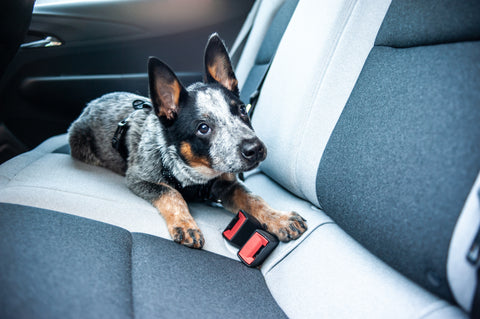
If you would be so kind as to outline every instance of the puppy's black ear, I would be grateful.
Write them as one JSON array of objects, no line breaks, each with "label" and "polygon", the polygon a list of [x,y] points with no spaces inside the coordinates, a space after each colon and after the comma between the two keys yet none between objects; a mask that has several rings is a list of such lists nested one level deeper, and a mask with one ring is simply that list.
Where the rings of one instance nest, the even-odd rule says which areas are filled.
[{"label": "puppy's black ear", "polygon": [[182,97],[186,95],[186,90],[171,69],[165,64],[155,57],[150,57],[148,62],[149,84],[150,98],[151,98],[155,113],[161,118],[171,121],[175,119],[180,109],[180,102]]},{"label": "puppy's black ear", "polygon": [[235,76],[227,50],[222,40],[217,33],[213,33],[209,39],[205,51],[205,76],[204,83],[212,83],[217,82],[237,95],[239,95],[238,82]]}]

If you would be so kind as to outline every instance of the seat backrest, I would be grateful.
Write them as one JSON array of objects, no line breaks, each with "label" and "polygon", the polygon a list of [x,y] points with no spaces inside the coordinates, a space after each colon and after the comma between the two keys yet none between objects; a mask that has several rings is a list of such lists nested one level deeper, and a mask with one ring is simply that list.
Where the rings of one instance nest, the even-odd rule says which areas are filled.
[{"label": "seat backrest", "polygon": [[260,89],[261,84],[273,58],[284,33],[286,29],[298,3],[298,0],[286,0],[280,7],[276,13],[267,31],[259,49],[240,93],[241,100],[248,104],[251,95],[258,89]]},{"label": "seat backrest", "polygon": [[[480,71],[480,3],[476,1],[428,1],[420,0],[394,1],[389,8],[389,1],[363,2],[333,1],[329,4],[301,1],[285,34],[265,83],[256,110],[254,124],[269,149],[269,156],[261,169],[289,190],[319,206],[348,233],[381,259],[430,291],[448,300],[453,301],[447,278],[447,258],[450,240],[458,217],[480,169]],[[309,16],[308,11],[317,16],[316,22],[309,19],[303,23],[295,18]]]},{"label": "seat backrest", "polygon": [[[240,49],[241,52],[237,53],[239,57],[235,67],[235,74],[239,83],[240,90],[244,85],[254,63],[260,47],[271,24],[273,19],[280,7],[286,0],[271,0],[265,1],[261,0],[257,0],[252,9],[258,6],[258,7],[249,30],[247,35],[247,39],[244,43],[243,49]],[[242,31],[247,26],[243,26],[239,36],[240,38],[242,35]],[[242,42],[242,39],[237,38],[235,42]],[[248,24],[247,20],[245,23]]]},{"label": "seat backrest", "polygon": [[[317,195],[327,213],[355,238],[382,259],[431,291],[453,302],[448,283],[446,267],[450,241],[458,217],[480,169],[480,41],[480,6],[479,1],[422,1],[393,1],[371,52],[347,104],[327,146],[319,166],[317,181]],[[454,31],[447,33],[444,28]]]},{"label": "seat backrest", "polygon": [[389,4],[390,0],[378,1],[370,4],[360,0],[356,6],[349,1],[335,1],[321,2],[310,0],[301,0],[297,6],[294,14],[278,48],[260,95],[253,120],[253,124],[261,138],[266,141],[269,154],[262,166],[262,170],[293,193],[319,206],[316,191],[316,174],[320,159],[331,133],[370,51]]}]

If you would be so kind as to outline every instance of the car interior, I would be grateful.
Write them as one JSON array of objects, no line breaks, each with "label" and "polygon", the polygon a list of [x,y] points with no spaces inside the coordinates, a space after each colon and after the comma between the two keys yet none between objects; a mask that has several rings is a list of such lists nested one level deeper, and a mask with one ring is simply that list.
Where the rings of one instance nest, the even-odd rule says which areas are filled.
[{"label": "car interior", "polygon": [[[0,75],[0,318],[286,318],[480,318],[480,286],[478,282],[480,259],[480,4],[478,0],[243,0],[4,0],[1,5]],[[259,267],[248,267],[239,261],[236,249],[221,234],[235,216],[216,203],[189,202],[189,208],[206,240],[201,251],[173,243],[164,220],[155,207],[130,191],[124,177],[101,167],[86,164],[70,157],[67,130],[89,101],[107,93],[122,91],[148,96],[147,59],[154,55],[169,65],[185,86],[204,79],[203,54],[208,37],[216,31],[224,41],[233,63],[242,101],[255,107],[250,119],[256,132],[269,149],[267,158],[259,167],[242,175],[244,184],[278,210],[299,212],[307,221],[308,230],[296,240],[280,243]]]}]

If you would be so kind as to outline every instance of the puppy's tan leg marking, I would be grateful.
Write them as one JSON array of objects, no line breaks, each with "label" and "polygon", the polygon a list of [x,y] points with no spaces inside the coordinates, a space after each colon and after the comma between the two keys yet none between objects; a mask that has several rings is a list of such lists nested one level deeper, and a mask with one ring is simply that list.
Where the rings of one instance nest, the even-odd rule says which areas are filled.
[{"label": "puppy's tan leg marking", "polygon": [[[286,242],[299,237],[307,230],[307,224],[305,219],[295,212],[284,212],[273,209],[260,197],[253,194],[248,191],[241,185],[237,182],[234,182],[230,191],[224,194],[223,195],[222,201],[225,207],[234,213],[241,209],[258,219],[265,229],[274,234],[282,241]],[[228,181],[229,179],[223,176],[224,181]]]},{"label": "puppy's tan leg marking", "polygon": [[186,246],[199,249],[203,247],[204,242],[204,238],[194,219],[193,218],[190,213],[187,205],[181,194],[177,190],[165,184],[161,184],[167,190],[154,201],[153,204],[163,216],[167,224],[168,229],[171,236],[174,241]]}]

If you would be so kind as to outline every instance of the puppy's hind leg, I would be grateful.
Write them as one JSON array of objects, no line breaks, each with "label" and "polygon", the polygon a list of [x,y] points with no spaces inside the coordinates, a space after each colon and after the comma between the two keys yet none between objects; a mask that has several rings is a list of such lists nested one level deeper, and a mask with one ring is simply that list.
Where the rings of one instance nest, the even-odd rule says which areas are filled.
[{"label": "puppy's hind leg", "polygon": [[71,156],[79,160],[89,164],[100,166],[101,162],[97,155],[95,138],[93,133],[90,127],[83,124],[80,120],[72,124],[68,131],[68,135],[69,143],[71,151]]},{"label": "puppy's hind leg", "polygon": [[127,181],[128,185],[132,191],[141,197],[151,202],[157,209],[165,219],[170,235],[174,241],[188,247],[200,249],[204,246],[204,237],[190,213],[187,204],[180,193],[175,189],[165,184],[158,184],[142,181],[128,183],[129,178],[127,173]]}]

